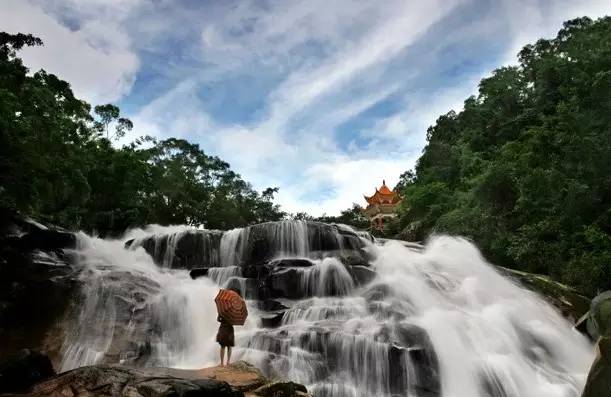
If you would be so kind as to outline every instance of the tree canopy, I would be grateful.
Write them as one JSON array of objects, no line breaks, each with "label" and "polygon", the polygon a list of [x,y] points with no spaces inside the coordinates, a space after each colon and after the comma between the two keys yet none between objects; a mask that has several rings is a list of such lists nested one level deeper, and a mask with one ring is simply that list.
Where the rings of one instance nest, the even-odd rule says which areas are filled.
[{"label": "tree canopy", "polygon": [[551,275],[590,293],[611,288],[611,18],[607,17],[594,21],[585,17],[566,22],[555,38],[525,46],[519,54],[519,65],[499,68],[480,82],[478,95],[466,99],[463,111],[444,114],[427,131],[427,144],[413,172],[404,173],[400,184],[405,196],[400,218],[402,227],[415,231],[414,238],[423,239],[431,233],[447,233],[464,235],[474,240],[493,263]]},{"label": "tree canopy", "polygon": [[285,215],[273,201],[277,188],[269,188],[260,193],[233,171],[228,164],[217,157],[206,154],[198,145],[176,138],[161,140],[145,137],[119,149],[110,142],[121,137],[134,126],[129,119],[121,116],[120,109],[112,104],[96,105],[93,112],[89,104],[75,97],[68,82],[42,70],[31,74],[17,54],[23,46],[42,45],[42,41],[32,35],[0,33],[0,206],[16,209],[28,215],[66,227],[108,234],[117,234],[129,227],[151,223],[204,225],[209,228],[231,228],[264,221],[282,219]]}]

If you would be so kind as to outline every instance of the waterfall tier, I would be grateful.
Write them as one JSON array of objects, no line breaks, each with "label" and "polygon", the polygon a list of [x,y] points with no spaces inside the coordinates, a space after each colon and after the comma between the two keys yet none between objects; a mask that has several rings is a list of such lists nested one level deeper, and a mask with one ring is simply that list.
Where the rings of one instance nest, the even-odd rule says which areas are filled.
[{"label": "waterfall tier", "polygon": [[[436,237],[422,247],[394,241],[377,242],[346,227],[309,222],[282,222],[263,224],[225,232],[182,229],[139,236],[128,243],[100,240],[81,235],[74,254],[80,270],[81,304],[75,306],[62,352],[64,369],[98,362],[197,368],[215,363],[218,349],[213,339],[218,326],[213,299],[219,287],[237,287],[247,296],[250,316],[245,326],[236,328],[236,357],[252,362],[272,377],[278,376],[304,383],[316,397],[396,396],[579,397],[591,358],[591,346],[550,304],[494,270],[471,243],[458,238]],[[188,273],[195,268],[199,277],[193,280]]]}]

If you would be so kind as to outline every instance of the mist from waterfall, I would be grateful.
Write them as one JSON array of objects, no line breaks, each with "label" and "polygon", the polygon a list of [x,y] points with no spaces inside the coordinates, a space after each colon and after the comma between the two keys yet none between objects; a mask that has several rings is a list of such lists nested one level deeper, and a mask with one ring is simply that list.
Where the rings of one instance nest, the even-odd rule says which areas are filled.
[{"label": "mist from waterfall", "polygon": [[[156,229],[150,256],[142,246],[123,247],[125,240],[103,240],[82,235],[75,256],[82,269],[83,292],[63,348],[62,370],[100,362],[123,362],[131,365],[197,368],[217,364],[215,296],[219,287],[237,281],[245,290],[248,279],[244,273],[249,243],[257,233],[264,236],[274,259],[306,259],[310,266],[290,268],[305,299],[276,299],[283,308],[279,325],[264,329],[260,320],[268,314],[261,307],[263,302],[253,299],[248,301],[250,316],[245,327],[236,327],[236,358],[253,362],[269,376],[286,378],[305,384],[315,397],[381,396],[508,397],[579,397],[592,357],[592,346],[560,314],[540,297],[503,276],[484,260],[475,246],[464,239],[443,236],[432,238],[423,248],[392,241],[373,243],[363,235],[358,235],[377,275],[365,284],[357,283],[340,257],[347,250],[340,234],[321,244],[329,248],[328,255],[314,248],[322,237],[305,222],[278,222],[255,228],[236,229],[222,234],[213,250],[204,243],[196,245],[218,259],[205,277],[192,280],[186,270],[171,268],[178,234],[196,233],[186,228]],[[127,237],[146,238],[151,233],[138,231]],[[206,233],[199,231],[203,240],[212,241]]]}]

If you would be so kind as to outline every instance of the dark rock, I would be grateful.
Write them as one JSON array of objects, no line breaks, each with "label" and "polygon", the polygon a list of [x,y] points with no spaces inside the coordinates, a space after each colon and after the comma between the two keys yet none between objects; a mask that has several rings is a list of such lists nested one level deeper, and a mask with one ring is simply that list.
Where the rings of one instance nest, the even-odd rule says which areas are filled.
[{"label": "dark rock", "polygon": [[[391,381],[391,389],[398,393],[402,391],[406,390],[406,383],[412,387],[432,393],[439,394],[441,389],[438,358],[431,341],[426,331],[420,327],[412,324],[404,324],[397,327],[397,338],[391,349],[389,357],[389,366],[391,373],[389,377]],[[415,372],[415,377],[408,379],[401,379],[407,371],[407,368],[401,369],[401,364],[393,366],[393,363],[404,363],[403,356],[407,354]]]},{"label": "dark rock", "polygon": [[360,286],[365,285],[371,282],[377,275],[374,270],[368,267],[359,265],[355,266],[348,267],[355,284]]},{"label": "dark rock", "polygon": [[31,232],[24,235],[18,240],[23,249],[31,250],[35,250],[37,249],[47,251],[54,250],[71,249],[76,247],[76,237],[73,233],[61,230],[47,229],[33,229]]},{"label": "dark rock", "polygon": [[611,291],[605,291],[596,296],[591,303],[587,324],[588,331],[592,336],[595,339],[603,335],[611,334],[611,308]]},{"label": "dark rock", "polygon": [[597,355],[590,369],[582,396],[583,397],[611,397],[611,333],[610,333],[599,338],[597,346]]},{"label": "dark rock", "polygon": [[298,392],[303,393],[307,393],[306,387],[300,384],[292,382],[274,382],[263,386],[255,390],[254,393],[262,397],[293,397],[298,396]]},{"label": "dark rock", "polygon": [[269,262],[268,266],[272,268],[280,268],[301,267],[310,267],[314,265],[314,263],[307,259],[302,259],[296,258],[298,259],[284,259],[274,260]]},{"label": "dark rock", "polygon": [[78,273],[70,263],[71,256],[62,249],[74,246],[76,239],[74,235],[56,228],[49,227],[16,217],[1,220],[2,228],[9,234],[0,236],[0,347],[0,359],[23,348],[45,349],[45,338],[55,338],[56,326],[68,308],[78,282]]},{"label": "dark rock", "polygon": [[34,384],[54,376],[55,372],[48,356],[28,349],[23,349],[0,365],[0,393],[19,393],[28,391]]},{"label": "dark rock", "polygon": [[242,275],[247,278],[263,279],[271,273],[273,267],[266,264],[250,265],[244,265],[240,268],[242,268]]},{"label": "dark rock", "polygon": [[526,287],[538,293],[551,304],[561,311],[562,315],[574,324],[590,309],[590,299],[580,293],[572,288],[557,282],[544,275],[534,274],[507,268],[498,267],[501,273],[515,280]]},{"label": "dark rock", "polygon": [[69,371],[34,386],[31,391],[30,396],[120,396],[147,397],[167,396],[180,397],[234,397],[243,396],[242,392],[234,391],[226,382],[212,379],[189,380],[161,374],[151,374],[144,370],[139,370],[116,366],[100,366],[83,367]]},{"label": "dark rock", "polygon": [[306,292],[301,284],[301,273],[295,268],[283,268],[272,272],[267,279],[267,284],[270,289],[272,297],[278,298],[281,297],[291,299],[299,299],[307,296]]},{"label": "dark rock", "polygon": [[254,279],[246,278],[236,278],[238,277],[229,279],[224,288],[230,289],[234,289],[240,291],[240,295],[247,299],[257,299],[259,296],[259,288],[258,281]]},{"label": "dark rock", "polygon": [[277,300],[267,299],[265,300],[259,301],[258,304],[259,309],[270,312],[272,311],[276,311],[285,310],[289,308]]},{"label": "dark rock", "polygon": [[209,268],[193,268],[189,273],[191,278],[194,279],[201,277],[204,277],[208,275],[208,272]]},{"label": "dark rock", "polygon": [[126,241],[126,248],[133,249],[140,247],[144,248],[152,257],[159,266],[182,269],[190,269],[202,267],[214,267],[220,265],[219,250],[222,232],[206,230],[197,230],[193,229],[171,234],[156,235],[134,240],[128,246]]},{"label": "dark rock", "polygon": [[280,313],[275,313],[267,315],[264,314],[260,316],[260,318],[261,326],[267,328],[274,328],[279,326],[282,322],[282,320],[284,316],[284,312],[278,312]]}]

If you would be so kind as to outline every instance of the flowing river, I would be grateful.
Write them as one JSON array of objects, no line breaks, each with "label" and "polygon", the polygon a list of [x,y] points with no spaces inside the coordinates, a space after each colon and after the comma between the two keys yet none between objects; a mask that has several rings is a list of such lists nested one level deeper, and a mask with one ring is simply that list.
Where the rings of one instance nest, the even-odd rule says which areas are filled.
[{"label": "flowing river", "polygon": [[[593,347],[560,314],[540,297],[503,276],[485,261],[475,246],[464,239],[442,236],[434,237],[423,246],[395,241],[375,241],[346,227],[287,220],[224,232],[195,230],[187,227],[155,228],[133,231],[121,240],[104,240],[81,235],[74,257],[81,269],[82,298],[75,304],[62,351],[62,370],[100,362],[122,363],[130,365],[193,368],[216,365],[218,358],[216,309],[213,300],[220,286],[238,286],[247,298],[250,315],[244,327],[236,327],[235,359],[244,359],[260,367],[268,376],[288,379],[305,384],[315,397],[397,396],[490,397],[579,397],[593,356]],[[191,279],[188,268],[209,267],[206,277]]]}]

